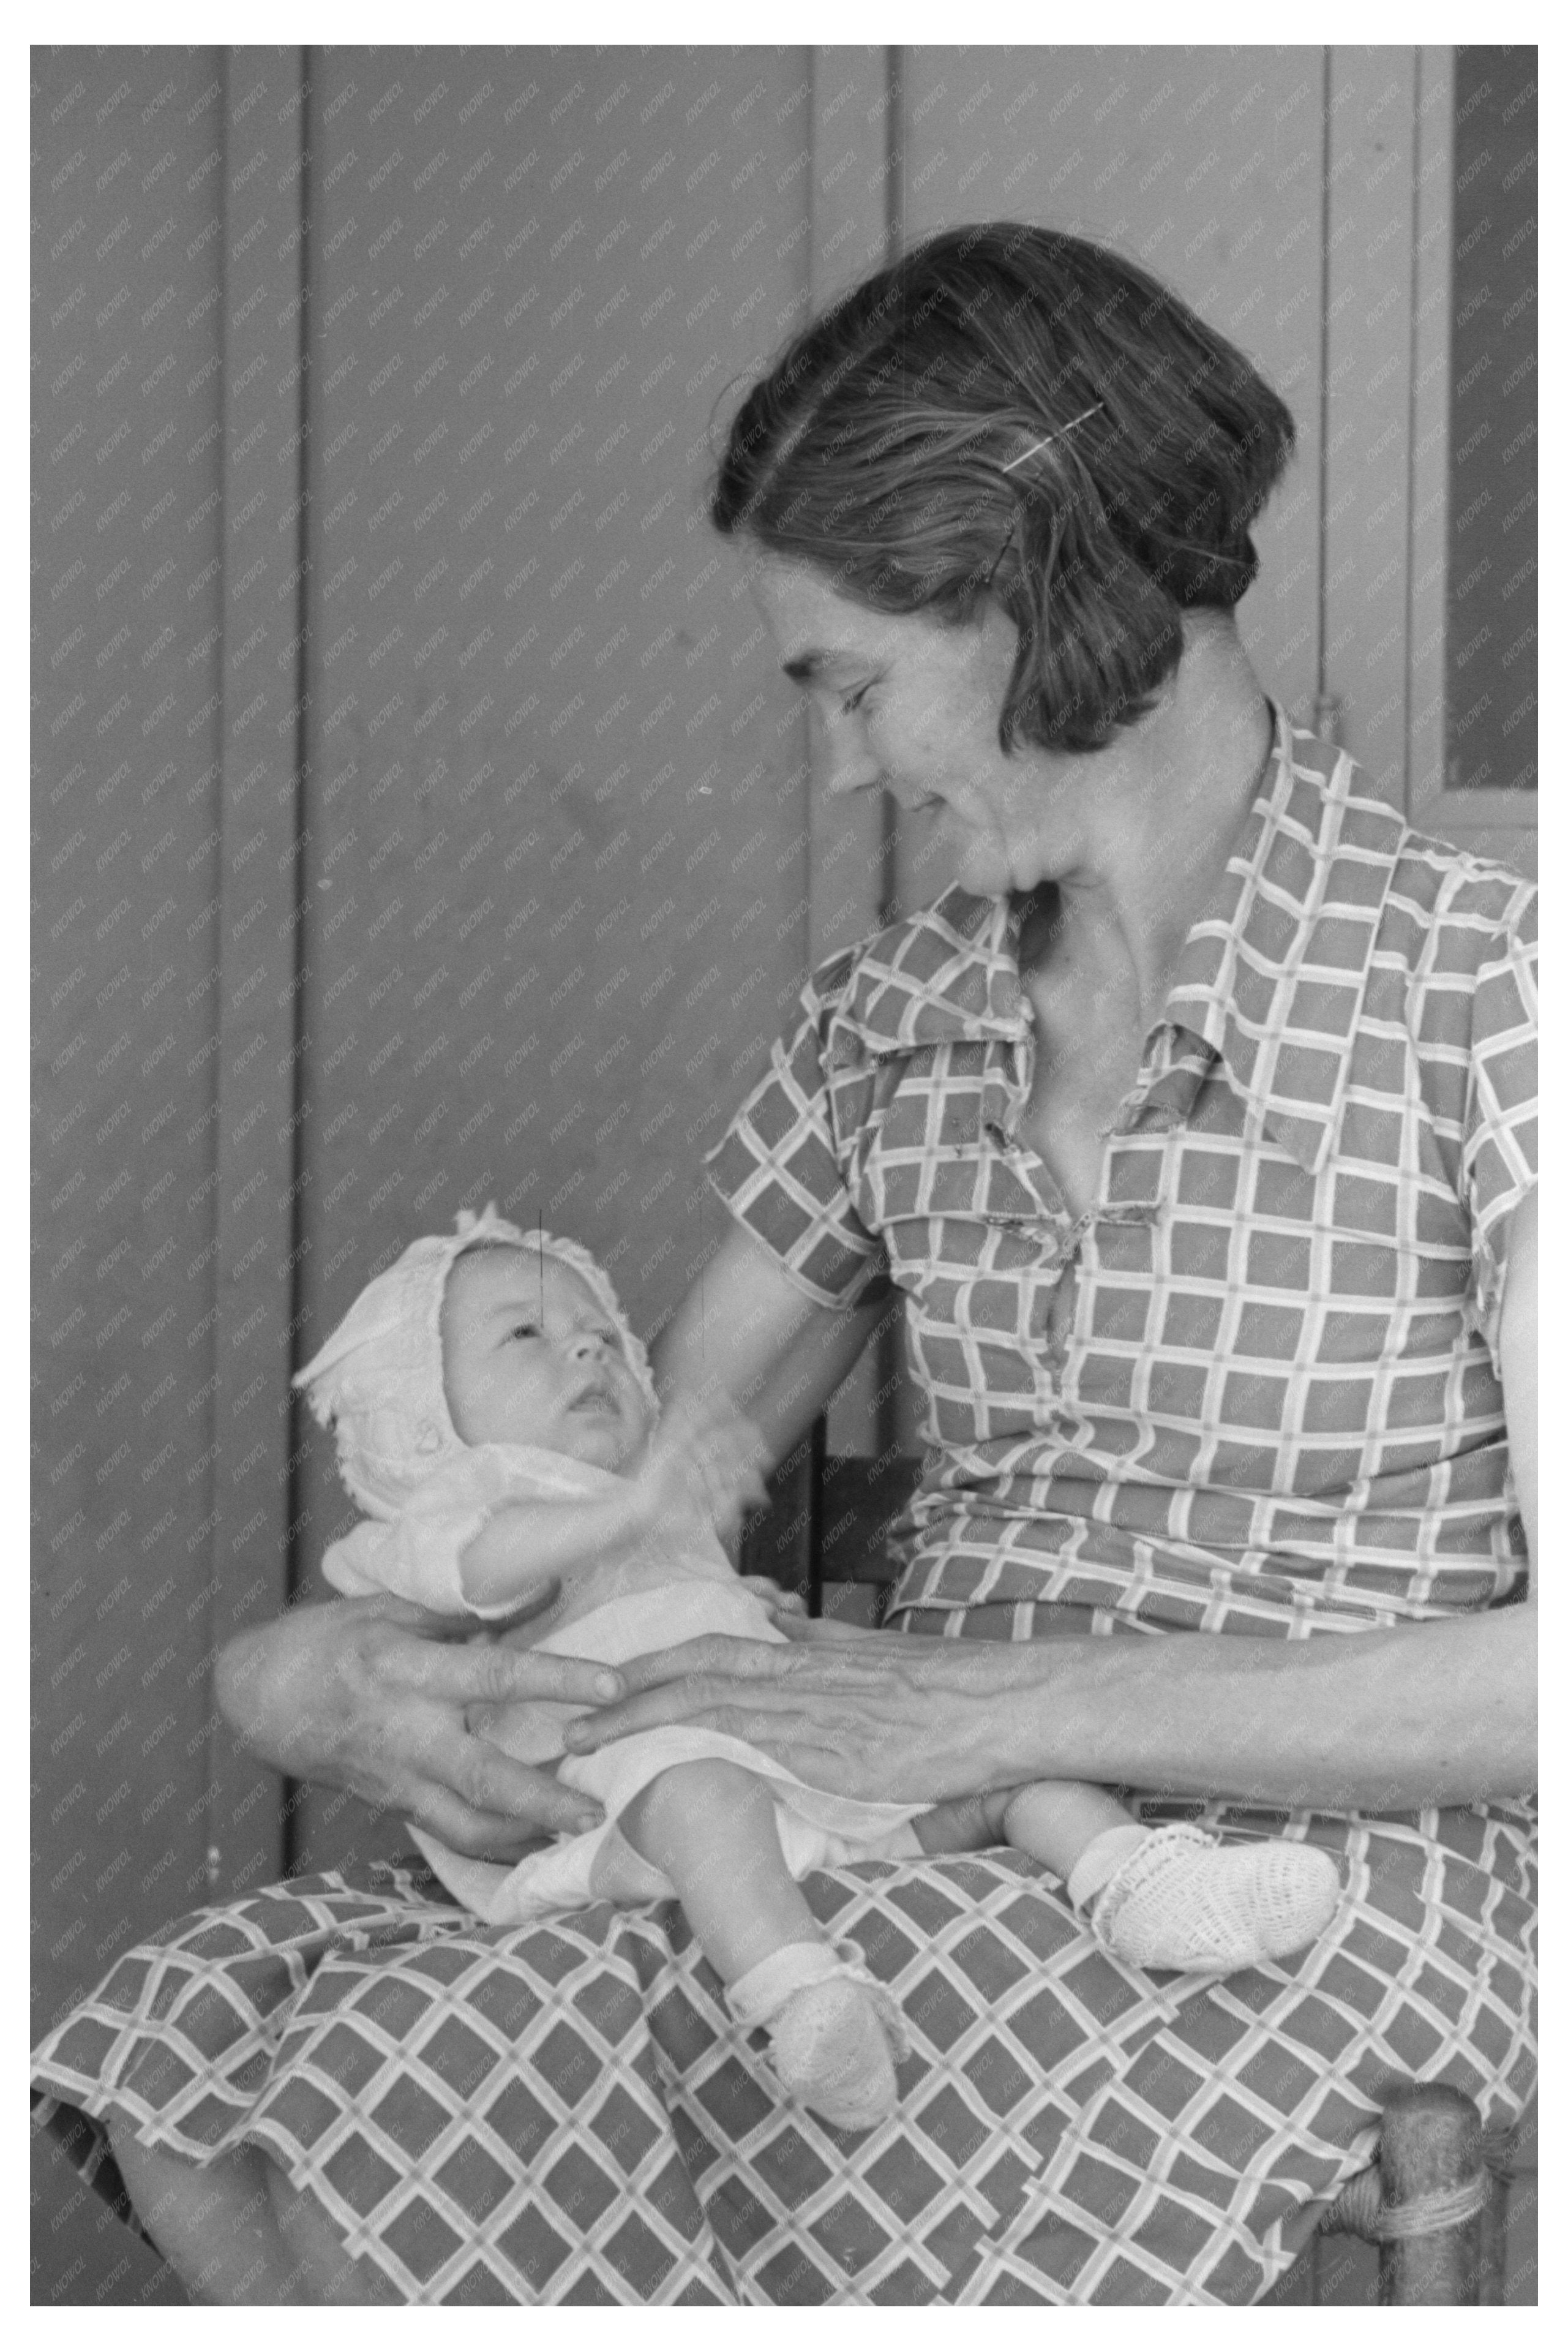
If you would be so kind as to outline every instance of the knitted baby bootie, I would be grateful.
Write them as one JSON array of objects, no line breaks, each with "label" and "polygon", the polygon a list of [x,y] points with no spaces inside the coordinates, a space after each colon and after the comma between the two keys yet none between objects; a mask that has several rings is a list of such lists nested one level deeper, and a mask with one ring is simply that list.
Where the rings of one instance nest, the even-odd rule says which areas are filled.
[{"label": "knitted baby bootie", "polygon": [[907,2040],[896,2005],[865,1969],[857,1947],[811,1943],[786,1945],[730,1986],[726,1996],[732,2012],[745,2030],[767,2027],[773,2067],[786,2090],[830,2124],[852,2132],[869,2129],[891,2114],[897,2097],[893,2057],[907,2054]]},{"label": "knitted baby bootie", "polygon": [[[1314,1847],[1281,1839],[1228,1847],[1189,1825],[1178,1824],[1145,1832],[1134,1844],[1127,1831],[1116,1828],[1086,1850],[1068,1884],[1074,1903],[1092,1902],[1092,1927],[1115,1957],[1139,1968],[1229,1972],[1295,1952],[1316,1939],[1335,1912],[1343,1888],[1332,1856]],[[1104,1841],[1113,1867],[1097,1887],[1094,1847]]]}]

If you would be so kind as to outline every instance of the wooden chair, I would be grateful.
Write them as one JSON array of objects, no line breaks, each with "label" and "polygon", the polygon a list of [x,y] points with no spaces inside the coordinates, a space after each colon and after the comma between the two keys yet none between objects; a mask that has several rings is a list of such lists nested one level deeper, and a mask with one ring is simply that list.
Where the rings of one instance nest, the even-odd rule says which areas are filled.
[{"label": "wooden chair", "polygon": [[[1395,2089],[1385,2105],[1377,2163],[1349,2182],[1321,2224],[1320,2236],[1349,2234],[1378,2246],[1376,2301],[1387,2305],[1501,2304],[1506,2252],[1506,2182],[1519,2179],[1512,2143],[1484,2131],[1474,2101],[1448,2085],[1410,2083]],[[897,1572],[888,1550],[888,1533],[919,1479],[919,1460],[891,1453],[873,1458],[829,1456],[821,1421],[774,1475],[768,1509],[748,1522],[742,1545],[742,1572],[766,1575],[804,1598],[811,1614],[876,1625]],[[1314,2244],[1268,2298],[1271,2303],[1312,2304],[1322,2301],[1324,2260]],[[1364,2285],[1348,2298],[1368,2300]]]}]

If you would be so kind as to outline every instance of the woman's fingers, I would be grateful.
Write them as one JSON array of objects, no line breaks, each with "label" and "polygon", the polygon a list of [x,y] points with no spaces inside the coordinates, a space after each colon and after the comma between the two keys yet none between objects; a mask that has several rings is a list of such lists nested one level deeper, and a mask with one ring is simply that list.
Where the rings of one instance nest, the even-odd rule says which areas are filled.
[{"label": "woman's fingers", "polygon": [[782,1614],[805,1620],[806,1604],[799,1593],[786,1590],[770,1578],[764,1576],[744,1576],[739,1579],[745,1587],[762,1602],[774,1615]]},{"label": "woman's fingers", "polygon": [[734,1686],[695,1678],[664,1684],[567,1725],[562,1735],[569,1753],[589,1753],[615,1740],[674,1723],[714,1729],[724,1729],[717,1717],[734,1697]]},{"label": "woman's fingers", "polygon": [[724,1635],[706,1635],[623,1662],[618,1670],[624,1691],[630,1695],[668,1683],[683,1682],[699,1675],[727,1681],[779,1681],[798,1668],[788,1646]]},{"label": "woman's fingers", "polygon": [[521,1763],[482,1737],[465,1733],[449,1757],[450,1770],[440,1775],[476,1813],[505,1819],[514,1832],[528,1828],[542,1832],[580,1834],[599,1824],[604,1815],[593,1800],[559,1782],[553,1775]]},{"label": "woman's fingers", "polygon": [[539,1836],[509,1817],[478,1812],[444,1787],[432,1783],[411,1795],[399,1809],[409,1822],[466,1857],[510,1865],[541,1843]]},{"label": "woman's fingers", "polygon": [[582,1832],[599,1824],[603,1812],[592,1800],[561,1784],[551,1774],[520,1763],[483,1737],[452,1729],[444,1716],[429,1717],[422,1736],[415,1732],[403,1751],[405,1786],[396,1800],[415,1822],[466,1854],[515,1856],[549,1834]]},{"label": "woman's fingers", "polygon": [[[300,1779],[346,1790],[371,1806],[408,1817],[465,1853],[513,1857],[541,1834],[593,1827],[601,1815],[591,1800],[513,1759],[465,1725],[466,1707],[537,1700],[587,1707],[614,1699],[623,1685],[602,1665],[473,1638],[473,1620],[444,1620],[401,1602],[380,1599],[310,1605],[229,1643],[219,1661],[219,1703],[254,1751]],[[553,1595],[554,1587],[539,1587],[525,1614]]]},{"label": "woman's fingers", "polygon": [[382,1663],[386,1677],[401,1688],[426,1698],[457,1705],[545,1700],[592,1706],[601,1705],[621,1695],[623,1686],[619,1676],[605,1666],[550,1653],[486,1643],[460,1646],[421,1640],[400,1645]]},{"label": "woman's fingers", "polygon": [[795,1689],[792,1679],[802,1671],[810,1672],[831,1714],[852,1712],[853,1694],[862,1685],[852,1670],[851,1646],[796,1648],[790,1643],[752,1643],[718,1635],[709,1635],[625,1663],[620,1671],[630,1694],[618,1703],[600,1708],[568,1725],[563,1735],[569,1752],[588,1752],[616,1739],[671,1723],[698,1724],[739,1737],[750,1734],[735,1727],[742,1718],[750,1724],[798,1709],[805,1694]]},{"label": "woman's fingers", "polygon": [[[554,1829],[541,1823],[538,1825],[512,1815],[472,1806],[449,1789],[434,1781],[411,1791],[407,1801],[399,1808],[407,1820],[469,1858],[510,1865],[546,1844]],[[594,1823],[568,1817],[553,1826],[571,1833]]]},{"label": "woman's fingers", "polygon": [[878,1640],[880,1636],[874,1628],[838,1619],[811,1618],[807,1615],[801,1604],[796,1603],[799,1613],[790,1612],[787,1607],[774,1611],[779,1628],[789,1641],[804,1646],[815,1646],[821,1648],[842,1647]]}]

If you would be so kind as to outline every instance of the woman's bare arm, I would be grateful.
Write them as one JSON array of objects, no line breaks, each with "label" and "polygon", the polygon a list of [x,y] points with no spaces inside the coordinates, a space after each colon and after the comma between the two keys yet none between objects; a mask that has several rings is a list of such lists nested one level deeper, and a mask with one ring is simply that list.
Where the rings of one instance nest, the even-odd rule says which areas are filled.
[{"label": "woman's bare arm", "polygon": [[880,1317],[877,1307],[834,1310],[816,1302],[783,1272],[772,1254],[737,1224],[732,1224],[717,1252],[662,1333],[652,1353],[661,1393],[695,1397],[726,1396],[758,1427],[772,1460],[781,1458],[812,1422],[858,1359]]},{"label": "woman's bare arm", "polygon": [[[881,1636],[841,1642],[825,1626],[800,1627],[787,1648],[710,1638],[623,1666],[630,1698],[574,1725],[567,1744],[584,1749],[660,1721],[700,1721],[757,1743],[814,1784],[862,1795],[930,1802],[1038,1777],[1059,1777],[1241,1798],[1272,1805],[1403,1809],[1521,1792],[1535,1782],[1535,1609],[1528,1604],[1392,1630],[1297,1641],[1198,1635],[1159,1640],[1000,1646]],[[1533,1200],[1519,1214],[1503,1315],[1500,1356],[1515,1490],[1532,1557],[1536,1540],[1536,1229]]]},{"label": "woman's bare arm", "polygon": [[710,1636],[621,1667],[632,1697],[570,1725],[566,1745],[576,1752],[664,1722],[700,1723],[758,1745],[811,1784],[864,1797],[934,1802],[1038,1778],[1067,1778],[1197,1794],[1223,1794],[1270,1805],[1404,1809],[1521,1792],[1534,1784],[1534,1612],[1523,1607],[1396,1630],[1300,1642],[1198,1634],[1168,1640],[992,1645],[873,1635],[852,1641],[816,1637],[773,1647]]}]

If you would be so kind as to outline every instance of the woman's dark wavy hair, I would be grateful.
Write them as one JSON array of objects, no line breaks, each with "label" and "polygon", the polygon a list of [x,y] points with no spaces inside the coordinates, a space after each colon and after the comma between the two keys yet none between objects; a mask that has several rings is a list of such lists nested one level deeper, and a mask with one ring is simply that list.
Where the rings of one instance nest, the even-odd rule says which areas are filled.
[{"label": "woman's dark wavy hair", "polygon": [[928,610],[960,624],[990,595],[1016,623],[1020,645],[1001,716],[1000,740],[1082,750],[1103,747],[1119,726],[1143,715],[1180,661],[1182,610],[1236,605],[1259,569],[1249,528],[1294,447],[1291,413],[1243,354],[1138,266],[1084,238],[1002,221],[943,232],[857,287],[801,333],[747,396],[730,429],[708,509],[716,528],[818,567],[836,591],[883,613]]}]

